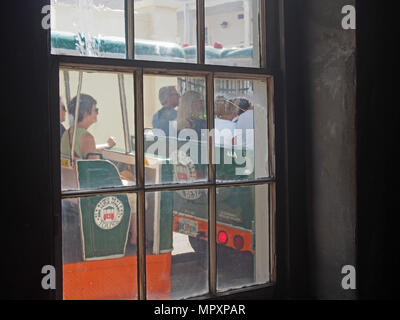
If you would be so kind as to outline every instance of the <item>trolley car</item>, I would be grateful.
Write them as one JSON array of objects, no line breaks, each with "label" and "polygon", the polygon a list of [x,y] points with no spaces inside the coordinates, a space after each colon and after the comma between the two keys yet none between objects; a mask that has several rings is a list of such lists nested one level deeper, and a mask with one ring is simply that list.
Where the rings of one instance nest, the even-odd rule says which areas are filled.
[{"label": "trolley car", "polygon": [[[131,226],[135,219],[136,197],[127,193],[109,196],[97,196],[63,200],[63,294],[65,299],[137,299],[137,262],[136,247],[129,244]],[[148,299],[168,299],[171,288],[170,274],[171,270],[172,231],[187,235],[194,250],[200,253],[206,253],[208,236],[208,211],[203,209],[208,207],[208,199],[205,191],[181,191],[163,194],[157,199],[153,198],[153,211],[150,215],[152,238],[146,241],[147,285],[150,289]],[[105,188],[135,184],[135,177],[130,173],[135,172],[134,136],[125,134],[125,150],[111,149],[98,154],[98,159],[76,159],[72,154],[68,157],[61,156],[62,187],[68,190],[77,190]],[[217,240],[219,245],[240,252],[254,255],[254,191],[252,186],[235,190],[217,189]],[[159,181],[188,182],[194,177],[207,179],[207,164],[193,164],[188,153],[181,155],[189,160],[184,162],[172,163],[170,154],[151,154],[147,152],[153,140],[151,130],[145,134],[146,174],[153,174]],[[216,152],[220,154],[220,159],[231,159],[230,163],[217,164],[217,179],[232,180],[237,178],[235,173],[238,168],[246,171],[246,166],[251,166],[254,160],[253,151],[230,147],[216,146]],[[138,41],[134,52],[182,61],[194,52],[170,44]],[[85,39],[78,35],[52,32],[52,49],[59,54],[80,54],[79,48],[85,45]],[[100,39],[96,43],[98,55],[110,57],[125,57],[125,43],[120,39]],[[222,51],[212,50],[215,59],[234,59],[235,55],[241,59],[252,59],[252,52],[248,50],[232,50],[223,56]],[[122,122],[113,125],[123,127],[128,114],[125,103],[123,78],[118,77],[121,98]],[[201,153],[207,150],[203,141],[190,141]],[[252,178],[253,172],[250,167],[247,173],[240,175],[244,179]],[[188,141],[178,139],[177,143],[178,149]],[[82,79],[80,74],[77,96],[79,97]],[[66,91],[70,92],[69,83],[65,81]]]}]

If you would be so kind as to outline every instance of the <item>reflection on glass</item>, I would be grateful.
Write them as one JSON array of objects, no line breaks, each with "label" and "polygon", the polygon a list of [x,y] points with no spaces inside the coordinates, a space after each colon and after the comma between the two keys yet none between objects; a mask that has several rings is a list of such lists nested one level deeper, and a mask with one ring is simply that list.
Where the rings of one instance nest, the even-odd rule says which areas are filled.
[{"label": "reflection on glass", "polygon": [[221,1],[209,0],[205,0],[205,45],[205,63],[210,64],[249,67],[260,67],[259,25],[258,21],[259,7],[259,0],[244,0],[240,1],[234,0]]},{"label": "reflection on glass", "polygon": [[262,186],[234,187],[218,188],[216,200],[217,228],[217,290],[222,291],[257,284],[262,284],[268,282],[270,278],[269,241],[269,189],[267,185]]},{"label": "reflection on glass", "polygon": [[197,43],[196,20],[196,0],[177,1],[165,0],[161,1],[145,0],[135,0],[135,58],[141,60],[149,60],[197,63]]},{"label": "reflection on glass", "polygon": [[[135,185],[134,124],[133,74],[82,72],[81,76],[81,86],[79,86],[80,72],[76,71],[60,70],[60,112],[61,128],[60,133],[62,190],[89,189],[95,189],[131,185]],[[77,98],[79,94],[79,105]]]},{"label": "reflection on glass", "polygon": [[144,108],[146,184],[187,183],[207,180],[207,129],[205,97],[205,78],[161,76],[144,75]]},{"label": "reflection on glass", "polygon": [[120,58],[126,59],[125,36],[125,23],[124,0],[115,0],[111,1],[103,0],[51,0],[51,54],[75,55]]},{"label": "reflection on glass", "polygon": [[62,201],[62,250],[63,272],[63,295],[64,299],[84,300],[89,299],[137,299],[137,268],[136,245],[136,194],[119,194],[107,196],[97,196],[75,199],[67,199]]},{"label": "reflection on glass", "polygon": [[[187,190],[146,193],[146,231],[147,255],[146,259],[147,285],[147,299],[179,299],[201,295],[208,292],[208,245],[207,241],[208,227],[208,195],[207,190],[194,190]],[[151,277],[156,274],[160,278]]]},{"label": "reflection on glass", "polygon": [[247,80],[215,79],[215,93],[214,114],[216,166],[216,172],[217,180],[221,181],[251,179],[258,178],[264,178],[269,176],[268,146],[269,146],[268,121],[267,87],[265,81],[257,80]]}]

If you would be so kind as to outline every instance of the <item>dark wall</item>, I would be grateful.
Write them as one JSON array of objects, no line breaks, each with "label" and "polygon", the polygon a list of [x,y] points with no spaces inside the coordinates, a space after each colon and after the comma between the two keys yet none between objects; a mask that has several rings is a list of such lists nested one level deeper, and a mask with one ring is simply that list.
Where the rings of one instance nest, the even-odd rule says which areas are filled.
[{"label": "dark wall", "polygon": [[361,299],[386,299],[399,298],[400,277],[399,273],[400,265],[399,261],[400,243],[398,236],[399,190],[397,177],[399,172],[396,153],[399,144],[397,139],[399,123],[397,82],[395,78],[398,68],[398,50],[395,46],[398,38],[398,27],[395,22],[394,16],[396,12],[393,1],[387,1],[379,2],[367,0],[359,0],[357,4],[357,144],[358,171],[357,173],[358,189],[357,233],[358,291]]},{"label": "dark wall", "polygon": [[54,245],[53,224],[53,200],[58,191],[53,189],[50,173],[52,162],[51,155],[55,154],[50,142],[50,119],[48,105],[49,88],[47,45],[47,32],[41,28],[42,8],[48,1],[37,0],[33,1],[5,1],[3,5],[2,32],[2,52],[5,71],[3,75],[6,85],[6,102],[2,103],[2,171],[2,210],[1,219],[2,223],[1,240],[1,298],[12,299],[48,299],[52,292],[43,290],[41,286],[42,275],[41,270],[44,265],[53,264]]},{"label": "dark wall", "polygon": [[322,299],[342,299],[355,298],[355,290],[343,290],[341,283],[343,276],[341,270],[344,265],[356,265],[356,245],[355,241],[356,215],[356,132],[355,123],[356,105],[355,30],[344,30],[341,25],[344,15],[340,12],[344,5],[354,5],[354,1],[309,0],[304,4],[306,33],[304,38],[305,70],[303,76],[305,87],[304,111],[306,116],[306,141],[305,145],[306,161],[306,177],[309,253],[309,269],[313,287],[312,293],[314,297]]},{"label": "dark wall", "polygon": [[[396,134],[399,121],[395,91],[395,68],[398,64],[395,58],[397,51],[394,46],[398,37],[394,20],[394,5],[392,1],[379,2],[371,0],[351,1],[308,0],[304,1],[285,1],[285,27],[288,127],[288,156],[290,239],[290,296],[294,298],[345,299],[359,298],[364,299],[399,298],[398,289],[400,283],[398,254],[400,247],[396,219],[399,210],[396,178],[398,171],[395,154],[398,145]],[[346,291],[341,288],[341,266],[354,263],[357,273],[357,291]],[[341,29],[341,7],[351,4],[356,6],[357,18],[357,31]]]},{"label": "dark wall", "polygon": [[341,283],[343,276],[341,272],[343,265],[356,265],[356,124],[355,120],[356,106],[355,30],[343,30],[342,25],[342,7],[346,5],[354,5],[354,1],[344,0],[310,0],[301,2],[285,1],[285,37],[287,64],[288,152],[290,239],[291,298],[352,299],[356,297],[355,290],[342,290]]}]

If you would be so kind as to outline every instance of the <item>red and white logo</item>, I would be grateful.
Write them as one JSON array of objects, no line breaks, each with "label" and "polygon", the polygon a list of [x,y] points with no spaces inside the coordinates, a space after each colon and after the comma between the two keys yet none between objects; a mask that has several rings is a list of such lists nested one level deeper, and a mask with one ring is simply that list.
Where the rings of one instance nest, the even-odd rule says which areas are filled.
[{"label": "red and white logo", "polygon": [[121,221],[123,217],[124,213],[124,207],[122,202],[117,198],[113,196],[109,196],[104,198],[97,203],[94,213],[94,219],[97,226],[104,230],[110,230],[116,227]]}]

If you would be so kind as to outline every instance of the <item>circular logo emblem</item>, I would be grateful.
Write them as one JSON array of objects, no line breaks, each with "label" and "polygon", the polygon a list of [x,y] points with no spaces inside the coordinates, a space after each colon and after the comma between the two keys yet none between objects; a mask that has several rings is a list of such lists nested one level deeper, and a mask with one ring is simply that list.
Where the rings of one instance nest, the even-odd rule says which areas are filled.
[{"label": "circular logo emblem", "polygon": [[116,227],[121,221],[123,217],[124,213],[124,206],[122,202],[117,198],[113,196],[109,196],[104,198],[97,203],[94,213],[94,219],[97,226],[104,230],[110,230]]}]

